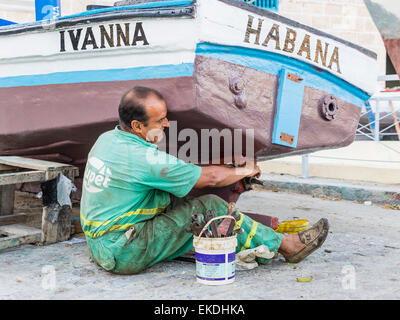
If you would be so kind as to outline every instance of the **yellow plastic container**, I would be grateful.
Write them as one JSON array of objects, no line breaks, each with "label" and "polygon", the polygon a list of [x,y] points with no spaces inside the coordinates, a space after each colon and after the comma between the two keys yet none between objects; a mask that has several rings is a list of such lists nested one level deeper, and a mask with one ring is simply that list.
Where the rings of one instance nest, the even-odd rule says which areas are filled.
[{"label": "yellow plastic container", "polygon": [[300,219],[302,220],[286,221],[282,221],[275,230],[275,232],[280,233],[295,234],[301,231],[307,230],[309,227],[309,221],[305,219]]}]

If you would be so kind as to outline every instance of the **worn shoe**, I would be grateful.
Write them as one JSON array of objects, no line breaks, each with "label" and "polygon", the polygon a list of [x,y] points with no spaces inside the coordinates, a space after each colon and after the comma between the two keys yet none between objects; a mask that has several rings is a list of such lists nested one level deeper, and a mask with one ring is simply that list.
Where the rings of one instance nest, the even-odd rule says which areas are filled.
[{"label": "worn shoe", "polygon": [[305,247],[295,254],[291,256],[285,258],[287,262],[292,263],[297,263],[301,261],[321,246],[324,242],[328,234],[329,228],[328,220],[326,218],[322,218],[309,229],[298,233],[301,242],[305,244]]}]

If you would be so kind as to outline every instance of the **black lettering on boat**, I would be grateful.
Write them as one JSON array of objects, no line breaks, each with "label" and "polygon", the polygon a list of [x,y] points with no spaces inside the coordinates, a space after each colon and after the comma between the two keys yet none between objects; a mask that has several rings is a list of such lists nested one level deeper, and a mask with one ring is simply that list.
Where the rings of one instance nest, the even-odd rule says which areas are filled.
[{"label": "black lettering on boat", "polygon": [[279,41],[280,41],[279,36],[279,25],[274,23],[262,45],[264,46],[268,46],[268,44],[271,39],[275,41],[275,48],[276,50],[280,50],[280,46]]},{"label": "black lettering on boat", "polygon": [[[294,51],[295,47],[295,42],[297,34],[295,30],[288,28],[287,29],[286,36],[283,51],[285,51],[291,53]],[[289,43],[291,47],[289,49]]]},{"label": "black lettering on boat", "polygon": [[136,23],[135,31],[133,39],[132,46],[136,46],[136,43],[139,41],[143,41],[143,45],[149,45],[149,44],[147,40],[143,29],[142,24],[143,23],[140,22]]},{"label": "black lettering on boat", "polygon": [[[278,23],[274,23],[270,29],[262,45],[267,47],[271,40],[275,41],[275,50],[281,50],[289,53],[290,54],[294,54],[311,61],[326,68],[328,68],[339,73],[341,73],[338,47],[334,47],[332,54],[330,54],[330,43],[317,39],[315,35],[310,35],[306,33],[300,42],[301,39],[297,31],[286,26],[286,31],[285,40],[283,44],[283,49],[281,49],[280,37],[282,35],[282,26]],[[255,25],[255,17],[249,14],[244,40],[245,43],[249,43],[254,35],[254,45],[260,45],[260,35],[266,31],[263,25],[263,19],[259,18],[257,28]],[[333,68],[335,64],[337,68]],[[329,58],[329,64],[327,64]]]},{"label": "black lettering on boat", "polygon": [[[117,24],[101,25],[97,27],[93,26],[89,26],[84,29],[84,28],[60,31],[60,52],[71,51],[71,47],[75,51],[93,49],[101,49],[125,46],[125,47],[141,45],[149,45],[149,42],[145,32],[145,29],[142,22],[138,22],[133,25],[129,23]],[[68,31],[69,39],[65,36]]]},{"label": "black lettering on boat", "polygon": [[83,29],[81,28],[76,30],[76,35],[74,34],[74,30],[69,30],[68,32],[70,36],[71,43],[73,47],[74,50],[77,51],[79,50],[78,47],[81,34],[81,33]]},{"label": "black lettering on boat", "polygon": [[246,31],[245,36],[244,42],[249,43],[250,43],[250,36],[251,34],[255,34],[256,35],[254,44],[260,45],[259,44],[260,35],[262,27],[263,19],[258,18],[258,25],[257,29],[253,29],[253,26],[252,28],[254,17],[250,15],[247,17],[249,17]]},{"label": "black lettering on boat", "polygon": [[64,52],[66,51],[65,48],[65,31],[60,31],[60,52]]},{"label": "black lettering on boat", "polygon": [[92,27],[88,27],[86,30],[86,34],[85,37],[81,50],[86,50],[87,45],[92,45],[93,49],[98,49],[98,48],[92,29]]},{"label": "black lettering on boat", "polygon": [[98,28],[100,28],[101,40],[101,48],[106,48],[105,43],[105,41],[106,39],[109,47],[114,47],[114,31],[113,24],[110,24],[109,27],[110,32],[108,33],[105,28],[106,27],[102,25]]},{"label": "black lettering on boat", "polygon": [[315,54],[315,58],[314,62],[319,63],[319,58],[321,58],[321,62],[324,67],[326,67],[326,63],[328,48],[329,44],[327,43],[325,43],[325,49],[323,54],[322,49],[322,45],[321,40],[318,39],[317,42]]},{"label": "black lettering on boat", "polygon": [[117,32],[117,47],[120,47],[121,45],[121,39],[122,39],[125,46],[129,46],[130,45],[129,41],[130,25],[129,23],[125,23],[125,34],[122,30],[121,26],[118,24],[116,24]]},{"label": "black lettering on boat", "polygon": [[332,64],[335,63],[337,67],[337,72],[340,73],[341,73],[339,65],[339,51],[338,47],[335,47],[331,57],[330,62],[328,66],[328,68],[332,70]]},{"label": "black lettering on boat", "polygon": [[302,56],[304,51],[305,53],[306,51],[306,59],[311,60],[310,51],[310,36],[306,34],[304,38],[300,48],[297,54],[297,55]]}]

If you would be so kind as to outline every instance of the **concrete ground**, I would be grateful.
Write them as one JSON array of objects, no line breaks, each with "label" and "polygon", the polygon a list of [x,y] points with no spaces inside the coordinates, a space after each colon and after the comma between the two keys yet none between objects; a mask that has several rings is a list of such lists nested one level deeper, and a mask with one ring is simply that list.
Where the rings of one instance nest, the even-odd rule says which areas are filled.
[{"label": "concrete ground", "polygon": [[[90,261],[86,243],[68,244],[60,243],[43,247],[31,245],[25,245],[0,252],[0,299],[56,299],[86,299],[181,300],[206,299],[221,300],[318,299],[400,299],[400,211],[346,201],[334,201],[303,195],[266,191],[251,191],[242,195],[237,204],[240,209],[248,211],[278,216],[281,220],[297,218],[304,218],[313,223],[322,217],[329,218],[330,232],[324,245],[305,260],[297,265],[287,264],[280,255],[268,265],[259,266],[255,269],[246,271],[237,271],[235,282],[228,285],[211,287],[197,283],[195,277],[195,264],[181,261],[174,261],[157,264],[140,275],[124,276],[114,275],[103,270]],[[297,282],[298,277],[305,278],[312,277],[311,282]],[[83,238],[81,233],[74,238]]]}]

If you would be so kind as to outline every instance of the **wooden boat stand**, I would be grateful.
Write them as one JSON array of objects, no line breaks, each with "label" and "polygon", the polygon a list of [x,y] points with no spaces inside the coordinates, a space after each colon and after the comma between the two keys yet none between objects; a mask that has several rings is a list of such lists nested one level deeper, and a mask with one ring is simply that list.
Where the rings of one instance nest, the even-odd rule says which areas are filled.
[{"label": "wooden boat stand", "polygon": [[[74,180],[79,174],[78,168],[70,165],[22,157],[6,156],[0,156],[0,250],[24,244],[33,243],[39,243],[43,245],[68,240],[71,234],[71,208],[67,205],[61,207],[57,202],[57,185],[58,177],[62,174],[74,182]],[[30,182],[40,182],[43,194],[42,222],[41,229],[35,228],[24,224],[28,219],[30,215],[23,213],[14,213],[15,189],[15,185]]]}]

